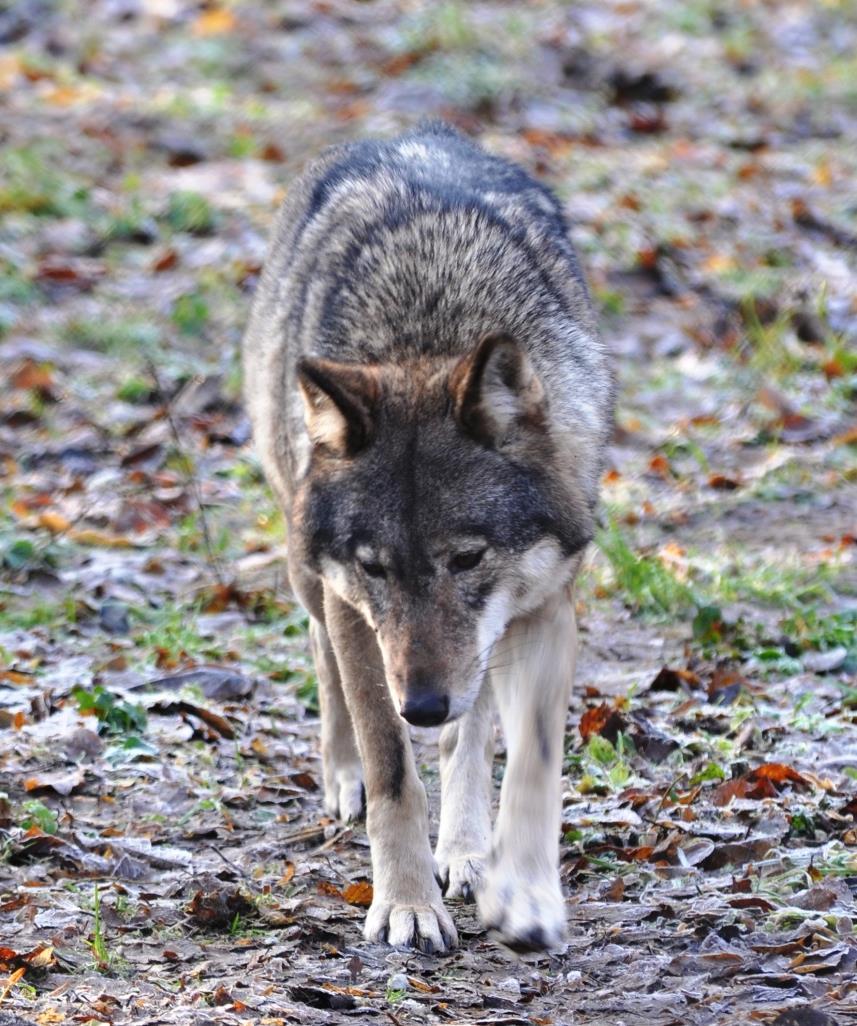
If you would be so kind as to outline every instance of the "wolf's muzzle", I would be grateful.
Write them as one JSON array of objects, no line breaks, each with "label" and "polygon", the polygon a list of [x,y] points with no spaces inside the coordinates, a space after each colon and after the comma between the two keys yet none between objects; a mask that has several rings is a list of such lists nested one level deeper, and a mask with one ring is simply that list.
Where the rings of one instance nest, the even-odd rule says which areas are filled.
[{"label": "wolf's muzzle", "polygon": [[402,704],[401,709],[401,716],[412,725],[425,727],[438,726],[446,720],[449,712],[449,697],[443,694],[428,692],[419,692],[406,698]]}]

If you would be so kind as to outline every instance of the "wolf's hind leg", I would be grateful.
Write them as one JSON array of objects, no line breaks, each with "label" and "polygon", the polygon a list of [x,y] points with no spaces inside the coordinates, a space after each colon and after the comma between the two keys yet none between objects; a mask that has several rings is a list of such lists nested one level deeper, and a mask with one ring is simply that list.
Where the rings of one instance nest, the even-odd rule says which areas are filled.
[{"label": "wolf's hind leg", "polygon": [[321,718],[321,745],[326,812],[346,822],[360,818],[364,807],[363,770],[352,723],[343,692],[339,669],[327,630],[322,622],[311,616],[309,634],[318,683]]},{"label": "wolf's hind leg", "polygon": [[444,727],[440,739],[440,766],[442,790],[440,824],[435,856],[438,873],[446,896],[472,901],[484,876],[491,835],[491,813],[492,765],[494,750],[493,699],[490,686],[486,680],[474,705],[461,719]]},{"label": "wolf's hind leg", "polygon": [[558,870],[561,805],[561,778],[566,718],[576,651],[576,625],[571,597],[563,591],[535,613],[513,622],[495,649],[490,672],[507,744],[507,763],[501,791],[500,807],[486,879],[477,896],[481,918],[502,943],[517,951],[548,949],[561,945],[565,930],[565,911]]},{"label": "wolf's hind leg", "polygon": [[385,941],[394,946],[412,946],[426,952],[445,951],[457,945],[457,933],[446,909],[434,873],[434,862],[429,842],[426,792],[417,774],[406,724],[397,714],[385,678],[383,664],[375,636],[360,614],[325,590],[326,620],[363,762],[367,802],[367,825],[373,868],[373,899],[363,932],[369,941]]}]

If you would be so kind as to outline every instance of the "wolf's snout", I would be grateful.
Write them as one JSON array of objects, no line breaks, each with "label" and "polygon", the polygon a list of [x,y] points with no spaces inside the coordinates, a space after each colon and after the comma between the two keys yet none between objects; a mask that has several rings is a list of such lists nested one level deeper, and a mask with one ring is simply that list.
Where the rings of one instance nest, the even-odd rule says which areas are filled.
[{"label": "wolf's snout", "polygon": [[401,707],[401,716],[412,725],[425,727],[438,726],[446,720],[449,712],[449,697],[445,694],[427,691],[419,691],[404,698]]}]

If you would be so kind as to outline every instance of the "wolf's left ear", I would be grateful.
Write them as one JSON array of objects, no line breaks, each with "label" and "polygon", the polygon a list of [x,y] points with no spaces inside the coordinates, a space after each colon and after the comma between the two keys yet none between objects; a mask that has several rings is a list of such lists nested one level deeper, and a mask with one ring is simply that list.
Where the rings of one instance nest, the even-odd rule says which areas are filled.
[{"label": "wolf's left ear", "polygon": [[303,399],[306,428],[312,442],[339,456],[352,456],[367,446],[371,440],[373,428],[373,413],[379,392],[377,375],[365,367],[322,359],[305,357],[299,361],[297,371],[298,381]]},{"label": "wolf's left ear", "polygon": [[509,335],[496,334],[485,337],[471,354],[461,360],[452,372],[450,384],[456,418],[466,431],[485,445],[499,447],[523,431],[545,431],[544,390],[526,353]]}]

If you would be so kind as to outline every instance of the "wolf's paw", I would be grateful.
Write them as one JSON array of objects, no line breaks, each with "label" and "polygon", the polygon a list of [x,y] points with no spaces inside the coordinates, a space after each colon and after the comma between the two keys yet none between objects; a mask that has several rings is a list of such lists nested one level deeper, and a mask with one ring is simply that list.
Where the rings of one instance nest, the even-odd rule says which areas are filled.
[{"label": "wolf's paw", "polygon": [[325,808],[328,814],[345,822],[350,822],[361,818],[365,810],[365,792],[361,767],[346,766],[335,769],[325,776]]},{"label": "wolf's paw", "polygon": [[527,880],[504,870],[502,864],[491,868],[483,885],[477,893],[477,901],[481,920],[495,940],[512,950],[521,953],[554,949],[563,946],[565,931],[565,909],[558,876]]},{"label": "wolf's paw", "polygon": [[368,941],[386,943],[392,946],[414,948],[425,953],[446,953],[457,946],[458,940],[456,929],[442,902],[427,904],[415,904],[379,901],[374,901],[368,913],[364,929],[364,936]]},{"label": "wolf's paw", "polygon": [[475,853],[447,856],[439,852],[436,857],[437,875],[443,894],[449,898],[460,898],[467,903],[472,902],[485,877],[487,860],[483,854]]}]

